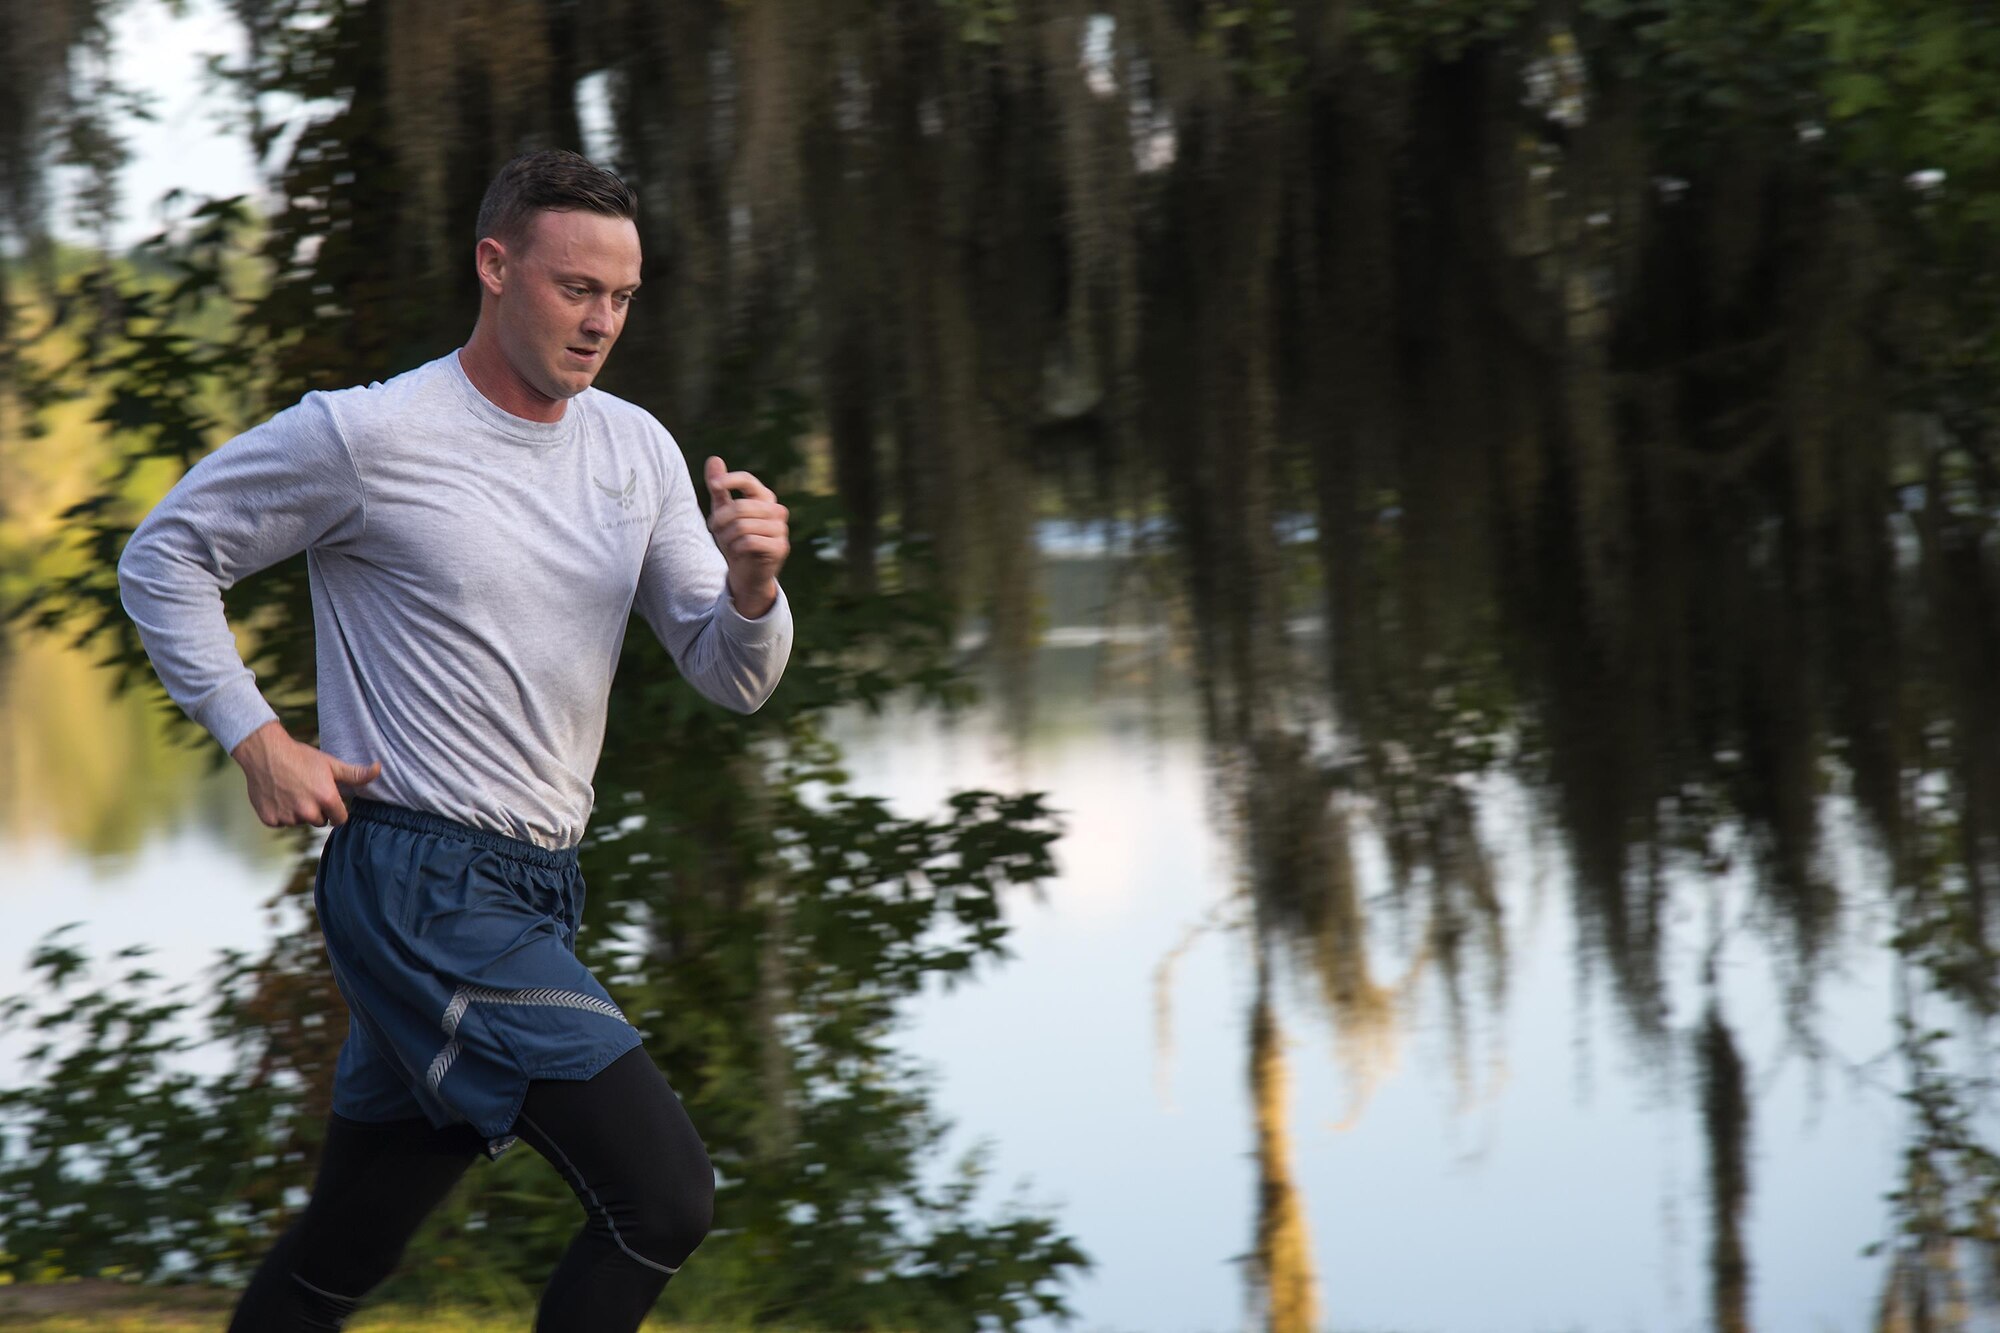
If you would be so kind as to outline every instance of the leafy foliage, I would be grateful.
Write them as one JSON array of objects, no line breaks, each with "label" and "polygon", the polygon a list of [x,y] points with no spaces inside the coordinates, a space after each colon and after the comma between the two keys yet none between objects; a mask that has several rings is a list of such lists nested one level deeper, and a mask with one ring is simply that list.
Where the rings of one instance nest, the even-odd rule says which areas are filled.
[{"label": "leafy foliage", "polygon": [[1479,3],[1475,0],[1426,0],[1412,5],[1385,1],[1356,5],[1352,28],[1376,65],[1386,72],[1404,72],[1429,60],[1458,60],[1472,45],[1512,37],[1537,9],[1529,0],[1502,0],[1498,3]]},{"label": "leafy foliage", "polygon": [[[140,470],[162,462],[179,474],[217,443],[224,432],[222,413],[233,403],[240,411],[253,383],[234,338],[205,335],[199,326],[219,309],[228,331],[242,303],[241,250],[254,221],[242,198],[199,203],[186,218],[184,231],[162,231],[138,247],[130,263],[106,255],[59,287],[41,342],[69,336],[77,349],[68,364],[44,375],[34,407],[88,392],[102,400],[92,422],[121,441],[113,467],[92,495],[62,512],[71,572],[31,587],[17,603],[3,609],[7,618],[46,631],[68,631],[77,643],[105,649],[122,688],[153,680],[142,647],[118,600],[115,569],[125,541],[141,515],[134,512],[128,491]],[[241,619],[280,608],[296,579],[282,576],[225,595],[231,611]],[[262,675],[282,675],[276,662],[260,654],[248,663]],[[295,560],[286,574],[303,574],[303,560]]]},{"label": "leafy foliage", "polygon": [[[38,1081],[0,1091],[4,1147],[0,1159],[0,1230],[8,1250],[0,1265],[15,1280],[46,1280],[78,1272],[154,1279],[190,1267],[200,1272],[241,1259],[253,1208],[244,1201],[245,1183],[269,1157],[271,1116],[283,1103],[275,1090],[230,1079],[206,1079],[184,1069],[184,1058],[198,1043],[188,1030],[193,1002],[158,986],[158,976],[142,965],[131,966],[109,983],[86,989],[100,974],[83,951],[63,940],[67,926],[45,938],[30,957],[37,1001],[15,995],[0,1005],[0,1026],[34,1035],[24,1066]],[[224,958],[213,1017],[222,1015],[251,979],[240,958]],[[147,946],[131,945],[113,955],[113,964],[142,959]]]}]

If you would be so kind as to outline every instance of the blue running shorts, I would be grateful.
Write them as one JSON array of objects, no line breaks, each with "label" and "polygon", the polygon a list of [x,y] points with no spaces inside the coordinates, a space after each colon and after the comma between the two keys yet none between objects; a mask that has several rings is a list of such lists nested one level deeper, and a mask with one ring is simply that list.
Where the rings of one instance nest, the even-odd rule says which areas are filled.
[{"label": "blue running shorts", "polygon": [[575,849],[555,850],[408,808],[357,798],[350,802],[348,823],[333,827],[319,859],[313,895],[334,977],[350,1011],[350,1027],[335,1070],[332,1110],[349,1119],[374,1122],[425,1116],[438,1128],[464,1123],[491,1159],[514,1143],[513,1126],[530,1079],[587,1079],[642,1039],[574,951],[585,890]]}]

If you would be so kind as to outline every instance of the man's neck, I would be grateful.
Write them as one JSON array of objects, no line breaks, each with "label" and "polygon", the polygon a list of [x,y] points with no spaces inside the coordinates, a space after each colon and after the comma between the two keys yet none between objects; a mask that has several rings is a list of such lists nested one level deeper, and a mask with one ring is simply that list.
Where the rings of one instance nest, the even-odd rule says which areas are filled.
[{"label": "man's neck", "polygon": [[461,368],[477,390],[494,405],[511,414],[530,421],[552,423],[561,420],[567,406],[567,399],[550,398],[534,390],[512,367],[493,338],[476,325],[472,335],[458,353]]}]

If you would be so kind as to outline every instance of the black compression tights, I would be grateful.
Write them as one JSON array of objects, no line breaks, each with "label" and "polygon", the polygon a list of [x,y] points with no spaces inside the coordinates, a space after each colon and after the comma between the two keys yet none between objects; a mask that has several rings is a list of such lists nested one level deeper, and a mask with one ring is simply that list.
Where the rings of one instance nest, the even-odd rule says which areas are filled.
[{"label": "black compression tights", "polygon": [[[644,1049],[635,1047],[587,1081],[532,1080],[514,1131],[559,1170],[585,1208],[588,1218],[560,1261],[542,1296],[534,1333],[628,1333],[637,1329],[671,1276],[698,1245],[711,1226],[714,1188],[710,1159],[679,1101]],[[437,1131],[422,1119],[368,1125],[332,1115],[313,1192],[305,1211],[268,1252],[237,1307],[228,1333],[319,1333],[340,1329],[361,1298],[392,1273],[411,1235],[479,1154],[478,1144],[465,1125]]]}]

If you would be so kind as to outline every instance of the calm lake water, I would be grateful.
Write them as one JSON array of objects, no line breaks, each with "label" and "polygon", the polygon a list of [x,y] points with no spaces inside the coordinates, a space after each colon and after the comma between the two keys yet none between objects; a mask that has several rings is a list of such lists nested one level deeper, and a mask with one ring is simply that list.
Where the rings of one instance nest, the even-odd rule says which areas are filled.
[{"label": "calm lake water", "polygon": [[[1012,1194],[1049,1206],[1099,1266],[1073,1293],[1085,1329],[1107,1333],[1218,1333],[1247,1326],[1241,1259],[1253,1246],[1258,1176],[1247,1023],[1254,982],[1237,864],[1186,685],[1169,677],[1155,694],[1103,683],[1110,649],[1060,625],[1036,658],[1037,709],[1026,736],[1013,736],[989,707],[948,720],[908,710],[838,722],[856,792],[879,794],[904,814],[935,812],[948,792],[975,786],[1042,789],[1065,819],[1057,879],[1010,902],[1014,958],[952,992],[931,991],[912,1009],[903,1044],[935,1069],[938,1108],[954,1121],[953,1155],[982,1142],[991,1150],[988,1207]],[[1505,994],[1475,990],[1454,1022],[1439,968],[1394,928],[1371,933],[1370,965],[1381,1003],[1338,1024],[1305,987],[1281,988],[1277,1009],[1289,1074],[1290,1174],[1304,1201],[1312,1262],[1328,1327],[1345,1330],[1678,1330],[1709,1326],[1707,1153],[1691,1047],[1636,1045],[1577,934],[1565,852],[1512,779],[1493,779],[1476,795],[1508,938]],[[1880,911],[1854,911],[1822,964],[1814,1020],[1822,1057],[1811,1061],[1786,1026],[1783,971],[1751,935],[1731,934],[1714,961],[1753,1103],[1746,1237],[1755,1328],[1803,1333],[1871,1328],[1885,1262],[1862,1253],[1885,1234],[1904,1127],[1892,1059],[1893,961]],[[0,993],[21,989],[31,942],[66,920],[97,953],[145,941],[161,971],[193,983],[221,947],[256,948],[273,929],[261,905],[279,883],[286,847],[248,813],[234,767],[145,799],[167,812],[126,851],[94,854],[55,832],[18,785],[35,779],[15,764],[0,857],[7,946],[0,954]],[[1668,946],[1660,961],[1669,1026],[1691,1029],[1702,1013],[1706,948]],[[1849,902],[1865,904],[1878,868],[1836,816],[1827,854]],[[1747,872],[1669,898],[1735,916],[1752,906]],[[1364,832],[1354,841],[1362,899],[1374,905],[1389,896],[1385,851]],[[18,1073],[20,1041],[0,1047],[0,1076]],[[35,700],[13,699],[12,718],[33,717]],[[1706,941],[1699,921],[1671,938]]]}]

